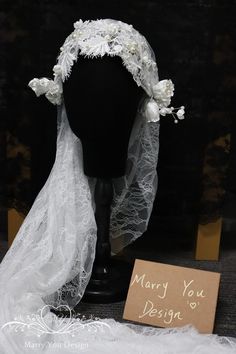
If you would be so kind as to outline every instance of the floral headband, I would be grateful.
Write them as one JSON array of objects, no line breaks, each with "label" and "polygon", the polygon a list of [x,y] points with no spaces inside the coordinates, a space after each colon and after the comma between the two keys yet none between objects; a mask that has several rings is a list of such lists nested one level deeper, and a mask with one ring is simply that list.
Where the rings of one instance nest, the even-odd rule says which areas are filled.
[{"label": "floral headband", "polygon": [[132,75],[137,85],[142,87],[150,98],[145,101],[144,114],[148,122],[154,122],[159,121],[160,117],[169,114],[173,115],[175,123],[184,118],[185,109],[183,105],[179,108],[169,107],[171,102],[171,98],[174,94],[174,85],[171,80],[158,80],[158,72],[154,54],[146,39],[131,25],[119,21],[108,19],[99,20],[85,21],[80,20],[74,23],[74,30],[66,39],[63,45],[60,49],[60,53],[57,59],[57,63],[53,68],[54,76],[54,80],[43,78],[35,78],[29,82],[29,86],[35,92],[37,96],[44,94],[49,101],[55,105],[61,105],[63,97],[63,83],[70,75],[73,64],[77,59],[78,55],[94,58],[97,57],[103,57],[105,54],[111,56],[120,56],[125,67]]}]

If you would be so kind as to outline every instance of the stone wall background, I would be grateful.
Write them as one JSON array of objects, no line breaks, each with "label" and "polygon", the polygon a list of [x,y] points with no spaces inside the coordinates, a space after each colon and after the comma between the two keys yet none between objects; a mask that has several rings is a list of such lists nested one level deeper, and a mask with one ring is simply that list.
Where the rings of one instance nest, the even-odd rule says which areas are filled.
[{"label": "stone wall background", "polygon": [[43,98],[36,98],[27,86],[29,80],[35,77],[46,76],[51,77],[51,71],[60,47],[66,36],[73,30],[73,22],[79,19],[115,18],[131,24],[148,39],[155,53],[159,69],[160,79],[171,78],[175,84],[176,91],[173,102],[173,106],[186,105],[186,120],[175,126],[170,118],[161,121],[160,151],[158,167],[159,183],[158,192],[151,219],[149,229],[153,235],[165,233],[193,238],[199,220],[206,223],[224,212],[225,217],[235,218],[234,210],[236,189],[236,135],[234,101],[234,92],[236,85],[235,57],[236,53],[236,30],[235,25],[236,1],[196,0],[158,0],[97,1],[19,0],[12,2],[0,0],[0,36],[1,44],[0,67],[0,104],[1,108],[0,129],[0,155],[1,229],[6,227],[3,211],[12,206],[23,212],[28,211],[34,199],[46,180],[55,158],[56,127],[56,109]]}]

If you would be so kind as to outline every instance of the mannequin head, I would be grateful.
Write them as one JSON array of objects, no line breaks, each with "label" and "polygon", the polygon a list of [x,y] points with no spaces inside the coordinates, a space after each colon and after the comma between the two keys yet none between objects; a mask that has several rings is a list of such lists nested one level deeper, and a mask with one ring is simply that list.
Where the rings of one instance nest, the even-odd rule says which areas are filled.
[{"label": "mannequin head", "polygon": [[77,62],[73,66],[69,81],[65,81],[63,89],[65,104],[70,125],[74,133],[81,139],[83,148],[84,168],[85,174],[92,177],[109,178],[119,177],[125,174],[128,144],[130,135],[139,101],[143,93],[142,89],[138,87],[132,76],[122,64],[121,58],[116,56],[112,57],[105,56],[101,58],[87,58],[79,56]]}]

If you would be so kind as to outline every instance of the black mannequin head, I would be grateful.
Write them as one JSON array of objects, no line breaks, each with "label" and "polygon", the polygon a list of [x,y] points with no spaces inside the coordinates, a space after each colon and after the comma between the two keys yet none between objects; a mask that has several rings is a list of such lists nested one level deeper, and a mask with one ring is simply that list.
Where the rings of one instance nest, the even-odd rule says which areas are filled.
[{"label": "black mannequin head", "polygon": [[64,99],[70,125],[74,133],[81,139],[83,148],[84,171],[87,176],[105,178],[112,178],[124,175],[127,156],[128,143],[139,101],[143,92],[134,81],[132,76],[122,64],[121,58],[105,56],[102,58],[87,58],[79,56],[77,62],[74,63],[70,77],[64,84]]}]

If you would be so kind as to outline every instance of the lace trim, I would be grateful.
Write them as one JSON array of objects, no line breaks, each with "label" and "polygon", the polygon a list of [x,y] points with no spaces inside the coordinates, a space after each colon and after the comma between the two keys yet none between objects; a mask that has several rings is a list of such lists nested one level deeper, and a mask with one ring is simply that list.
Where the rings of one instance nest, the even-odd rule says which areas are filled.
[{"label": "lace trim", "polygon": [[132,26],[122,22],[109,19],[103,19],[104,20],[84,21],[80,20],[74,23],[74,30],[66,39],[63,45],[60,49],[60,53],[57,60],[57,64],[53,68],[54,76],[54,80],[50,80],[46,78],[35,78],[29,82],[29,86],[34,90],[37,96],[44,94],[51,103],[58,105],[62,104],[63,83],[70,75],[72,66],[77,59],[78,55],[94,58],[105,55],[121,57],[123,63],[126,68],[132,75],[137,85],[142,87],[149,97],[144,107],[145,112],[144,116],[148,122],[155,122],[159,121],[160,117],[170,114],[174,117],[175,122],[184,118],[184,105],[179,108],[169,107],[174,91],[174,83],[170,80],[165,80],[159,81],[157,66],[154,55],[146,39],[136,30]]}]

